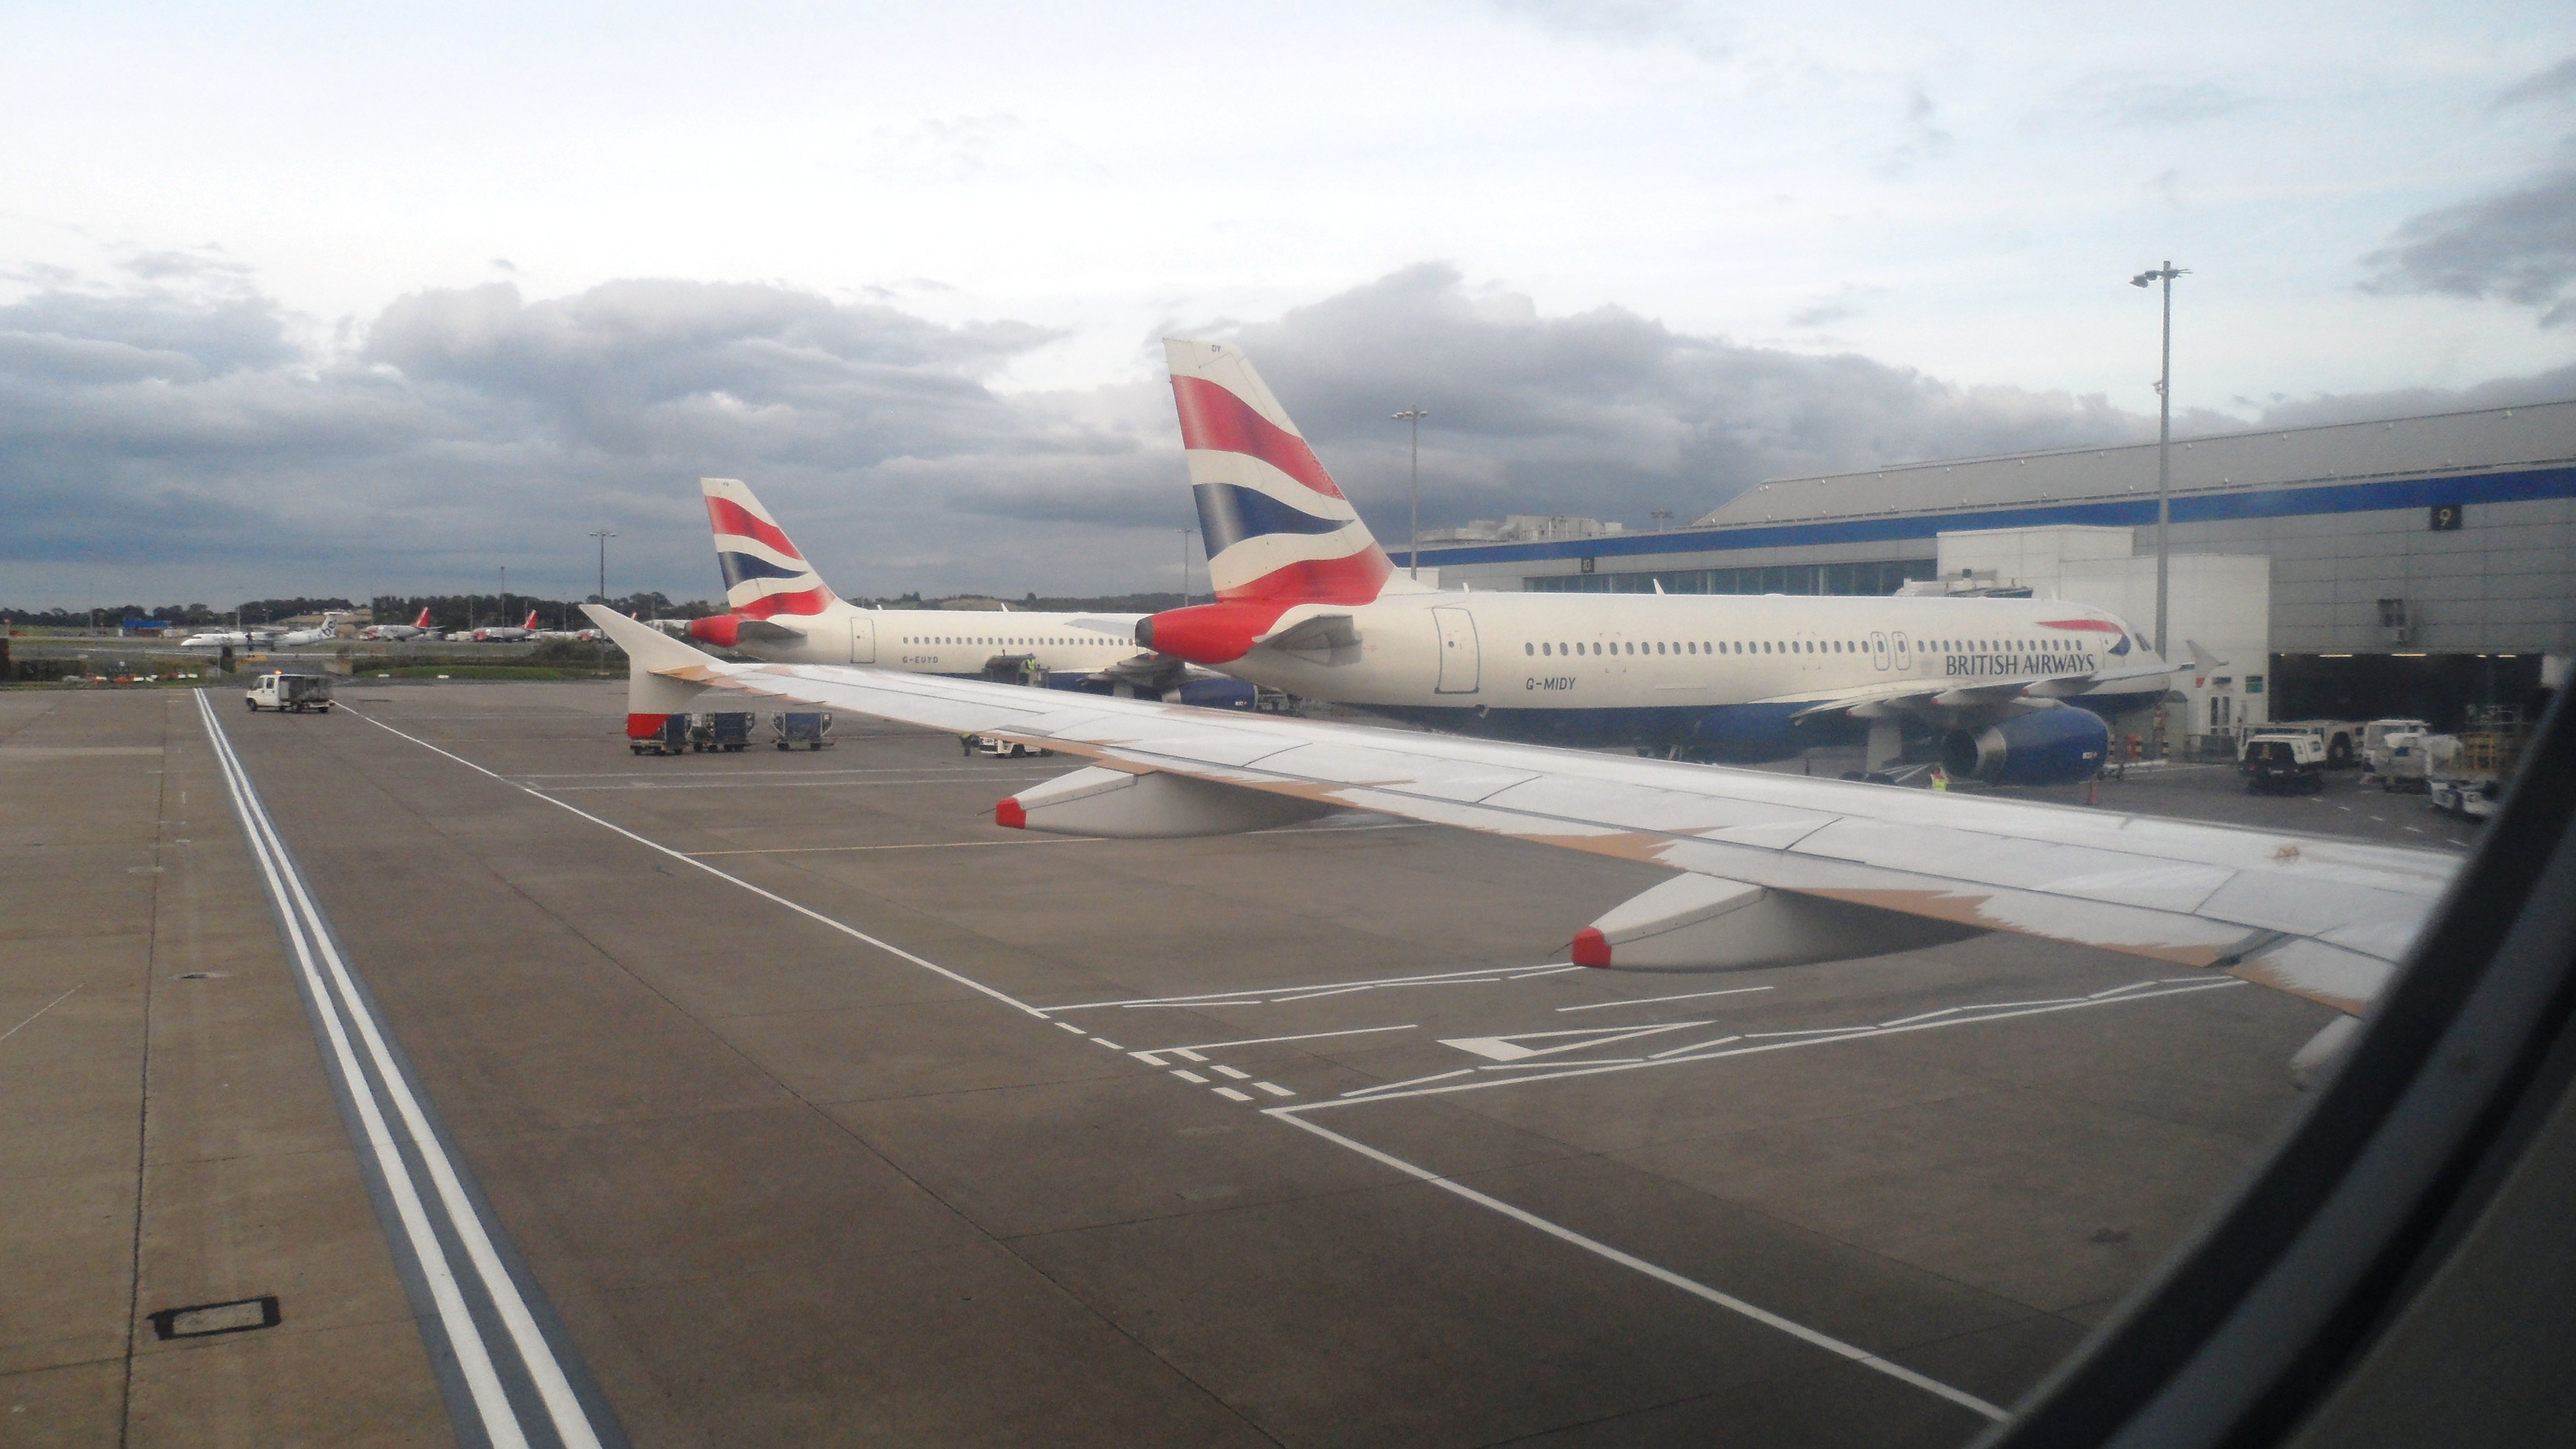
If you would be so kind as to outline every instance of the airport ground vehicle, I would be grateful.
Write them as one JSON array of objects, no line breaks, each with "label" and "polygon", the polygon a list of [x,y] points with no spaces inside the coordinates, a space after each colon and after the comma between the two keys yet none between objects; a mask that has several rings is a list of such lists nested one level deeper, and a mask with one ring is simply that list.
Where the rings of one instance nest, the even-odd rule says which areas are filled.
[{"label": "airport ground vehicle", "polygon": [[672,714],[660,720],[653,732],[639,736],[630,731],[628,742],[632,754],[674,755],[687,752],[689,745],[690,716],[684,714]]},{"label": "airport ground vehicle", "polygon": [[2433,780],[2450,772],[2460,744],[2455,736],[2423,730],[2399,730],[2386,733],[2374,750],[2373,772],[2386,792],[2427,793]]},{"label": "airport ground vehicle", "polygon": [[2430,734],[2434,728],[2429,721],[2409,718],[2387,718],[2371,721],[2363,726],[2361,741],[2363,766],[2370,773],[2384,776],[2394,756],[2388,736],[2405,733]]},{"label": "airport ground vehicle", "polygon": [[831,737],[833,718],[829,712],[784,712],[771,715],[775,747],[782,751],[789,750],[801,743],[811,750],[820,750],[831,746],[834,742]]},{"label": "airport ground vehicle", "polygon": [[721,711],[689,715],[688,738],[689,747],[696,752],[739,752],[747,748],[756,716],[751,711]]},{"label": "airport ground vehicle", "polygon": [[331,708],[331,685],[327,676],[278,672],[271,672],[257,677],[246,694],[246,703],[252,711],[268,710],[301,712]]},{"label": "airport ground vehicle", "polygon": [[2318,793],[2322,788],[2322,773],[2327,761],[2326,747],[2313,733],[2265,732],[2248,737],[2240,763],[2251,793]]},{"label": "airport ground vehicle", "polygon": [[1052,756],[1054,751],[1042,748],[1034,748],[1022,743],[991,736],[972,736],[972,751],[990,758],[1015,758]]},{"label": "airport ground vehicle", "polygon": [[2340,770],[2364,764],[2365,724],[2359,721],[2328,719],[2309,719],[2294,721],[2274,721],[2262,727],[2259,734],[2304,733],[2314,736],[2324,749],[2326,768]]}]

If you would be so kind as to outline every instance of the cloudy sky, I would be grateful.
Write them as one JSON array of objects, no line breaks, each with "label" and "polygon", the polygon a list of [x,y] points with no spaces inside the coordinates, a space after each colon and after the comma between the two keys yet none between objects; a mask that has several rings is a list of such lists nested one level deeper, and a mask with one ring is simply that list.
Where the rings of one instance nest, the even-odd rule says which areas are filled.
[{"label": "cloudy sky", "polygon": [[1403,406],[1422,405],[1426,523],[1525,511],[1693,515],[1767,475],[2152,434],[2155,302],[2124,279],[2168,256],[2179,264],[2176,406],[2193,430],[2576,394],[2576,11],[2537,4],[2170,5],[2117,24],[2098,7],[1721,6],[1632,0],[1233,5],[568,7],[0,6],[0,605],[493,587],[585,592],[595,528],[615,529],[610,585],[703,596],[715,582],[693,478],[744,476],[845,592],[1170,588],[1187,496],[1156,337],[1237,336],[1382,533],[1402,530]]}]

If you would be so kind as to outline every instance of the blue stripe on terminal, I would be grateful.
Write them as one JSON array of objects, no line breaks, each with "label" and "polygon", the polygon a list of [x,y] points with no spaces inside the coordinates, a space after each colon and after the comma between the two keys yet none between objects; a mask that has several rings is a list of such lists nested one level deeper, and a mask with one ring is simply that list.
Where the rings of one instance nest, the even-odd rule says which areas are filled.
[{"label": "blue stripe on terminal", "polygon": [[748,580],[771,578],[796,579],[807,577],[811,571],[805,567],[778,564],[749,553],[719,551],[717,556],[728,590]]},{"label": "blue stripe on terminal", "polygon": [[[2096,503],[2048,504],[1974,511],[1596,537],[1560,542],[1482,545],[1429,549],[1434,566],[1659,554],[1710,553],[1736,549],[1932,539],[1942,532],[2056,525],[2145,526],[2155,522],[2155,499],[2151,496]],[[2174,496],[2170,505],[2172,521],[2182,523],[2315,515],[2576,497],[2576,468],[2559,467]]]},{"label": "blue stripe on terminal", "polygon": [[1260,491],[1231,484],[1207,483],[1193,486],[1207,552],[1210,557],[1247,538],[1280,533],[1310,535],[1331,534],[1346,526],[1347,521],[1309,515]]}]

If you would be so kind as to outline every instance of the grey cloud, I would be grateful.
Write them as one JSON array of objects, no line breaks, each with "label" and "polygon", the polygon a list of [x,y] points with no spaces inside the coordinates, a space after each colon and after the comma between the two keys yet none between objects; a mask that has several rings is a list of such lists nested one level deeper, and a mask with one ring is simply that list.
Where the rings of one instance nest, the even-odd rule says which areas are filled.
[{"label": "grey cloud", "polygon": [[[0,310],[0,549],[18,602],[73,603],[87,581],[116,594],[219,597],[485,586],[505,564],[515,587],[583,593],[594,566],[589,530],[612,528],[611,586],[708,597],[718,586],[693,479],[710,473],[750,479],[829,579],[853,595],[972,589],[1084,594],[1166,586],[1177,572],[1170,530],[1193,522],[1168,386],[1155,364],[1135,381],[1011,396],[987,385],[998,369],[1055,334],[1012,322],[946,327],[874,302],[841,303],[790,288],[636,280],[533,303],[507,285],[415,293],[328,344],[300,344],[273,302],[255,296],[212,302],[148,285],[107,296],[54,289]],[[1442,524],[1512,512],[1581,512],[1638,523],[1652,510],[1703,511],[1759,479],[1917,459],[2152,437],[2153,420],[2063,392],[1954,385],[1853,354],[1804,354],[1691,335],[1615,306],[1551,317],[1512,293],[1469,288],[1451,267],[1426,264],[1252,324],[1171,327],[1244,344],[1337,478],[1387,539],[1402,536],[1406,433],[1388,414],[1422,405],[1424,521]],[[2282,402],[2266,419],[2283,423],[2345,407],[2404,412],[2441,404],[2407,397]],[[2185,416],[2185,432],[2231,425],[2224,417]],[[2576,377],[2529,383],[2562,396]]]},{"label": "grey cloud", "polygon": [[2576,97],[2576,57],[2571,57],[2508,88],[2497,95],[2496,102],[2499,106]]},{"label": "grey cloud", "polygon": [[1428,526],[1511,512],[1574,512],[1639,522],[1655,507],[1690,513],[1711,507],[1761,479],[1910,459],[2128,440],[2152,435],[2152,421],[2111,408],[2103,399],[2001,387],[1958,387],[1851,354],[1815,356],[1683,334],[1617,306],[1546,318],[1517,298],[1475,297],[1448,266],[1423,265],[1230,334],[1244,346],[1344,488],[1386,537],[1401,537],[1406,481],[1406,432],[1388,414],[1418,404],[1431,413],[1423,431],[1424,517]]},{"label": "grey cloud", "polygon": [[121,266],[130,274],[149,281],[184,280],[205,280],[236,284],[249,277],[251,268],[219,255],[209,256],[194,252],[163,250],[137,253],[126,258]]},{"label": "grey cloud", "polygon": [[2419,388],[2274,400],[2262,410],[2259,421],[2263,427],[2297,427],[2454,411],[2510,407],[2576,398],[2576,363],[2527,377],[2491,380],[2459,389]]},{"label": "grey cloud", "polygon": [[103,296],[52,288],[0,308],[0,334],[103,343],[142,352],[173,354],[208,374],[278,365],[298,356],[283,315],[272,300],[254,296],[205,297],[157,287],[134,292]]},{"label": "grey cloud", "polygon": [[2363,259],[2374,271],[2362,286],[2376,293],[2429,293],[2469,298],[2496,298],[2540,310],[2540,326],[2554,326],[2576,315],[2576,207],[2576,159],[2570,159],[2523,186],[2419,215],[2400,225],[2390,245]]}]

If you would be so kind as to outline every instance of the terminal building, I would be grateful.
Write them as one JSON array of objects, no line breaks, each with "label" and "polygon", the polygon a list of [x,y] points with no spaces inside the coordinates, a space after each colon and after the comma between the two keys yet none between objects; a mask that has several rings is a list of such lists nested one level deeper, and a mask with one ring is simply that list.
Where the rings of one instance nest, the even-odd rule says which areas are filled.
[{"label": "terminal building", "polygon": [[[2457,729],[2473,705],[2523,706],[2544,682],[2556,688],[2576,638],[2576,401],[2196,438],[2170,445],[2169,654],[2182,659],[2188,639],[2227,663],[2198,677],[2178,676],[2177,734],[2225,734],[2276,719],[2418,716]],[[1895,465],[1862,472],[1766,481],[1682,527],[1636,532],[1559,517],[1427,534],[1422,572],[1445,588],[1759,594],[2021,593],[2105,607],[2153,634],[2158,446],[2149,444]]]}]

